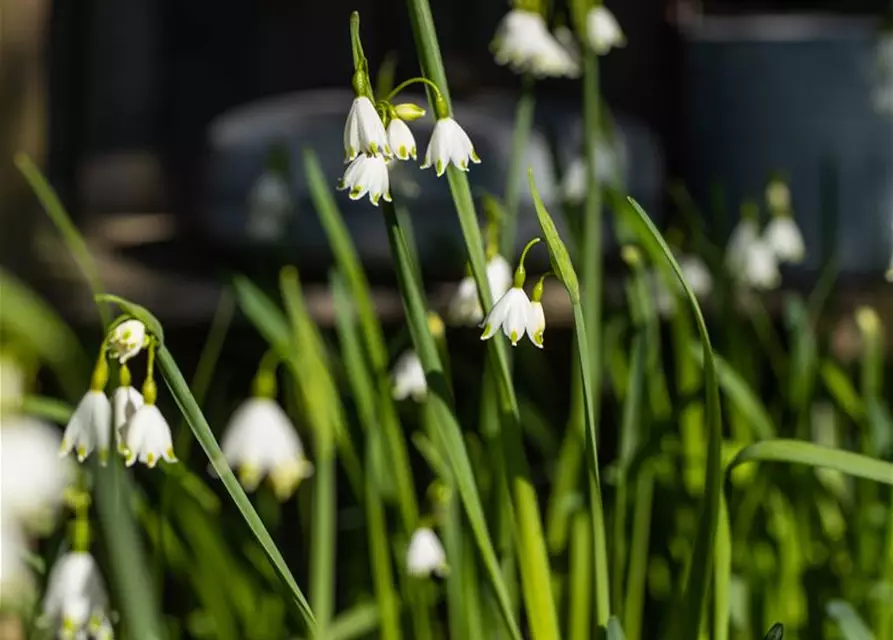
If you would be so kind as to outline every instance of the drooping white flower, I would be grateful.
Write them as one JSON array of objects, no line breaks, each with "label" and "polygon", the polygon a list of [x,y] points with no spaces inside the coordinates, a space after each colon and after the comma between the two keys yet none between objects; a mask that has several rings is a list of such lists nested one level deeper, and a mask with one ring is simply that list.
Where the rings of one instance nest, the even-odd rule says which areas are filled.
[{"label": "drooping white flower", "polygon": [[0,432],[0,517],[3,521],[3,526],[22,526],[39,531],[46,528],[63,499],[63,493],[73,479],[72,464],[67,460],[60,463],[59,456],[61,441],[58,430],[50,425],[32,417],[20,415],[6,415],[1,417]]},{"label": "drooping white flower", "polygon": [[556,77],[565,76],[574,77],[579,74],[579,66],[570,51],[566,48],[550,33],[543,17],[538,13],[513,8],[503,19],[499,25],[491,47],[497,64],[507,65],[517,73],[529,72],[541,77],[547,76]]},{"label": "drooping white flower", "polygon": [[125,453],[124,440],[126,427],[133,416],[144,404],[144,400],[142,394],[135,387],[129,386],[121,386],[115,389],[112,400],[113,416],[113,425],[115,432],[117,449],[121,453]]},{"label": "drooping white flower", "polygon": [[771,247],[764,240],[759,239],[751,244],[746,253],[744,264],[739,276],[744,284],[755,289],[767,290],[777,288],[781,281],[781,277],[776,256]]},{"label": "drooping white flower", "polygon": [[291,420],[275,400],[264,397],[253,397],[242,403],[231,418],[222,439],[221,447],[229,464],[238,470],[240,481],[247,491],[255,490],[264,477],[268,477],[277,496],[283,501],[291,496],[300,481],[312,475],[313,466],[306,458],[303,445]]},{"label": "drooping white flower", "polygon": [[372,155],[381,154],[388,156],[392,155],[384,125],[379,115],[370,99],[364,96],[359,96],[354,99],[345,124],[343,139],[345,154],[345,162],[353,161],[361,153]]},{"label": "drooping white flower", "polygon": [[533,317],[534,311],[527,295],[521,287],[513,286],[496,302],[485,318],[481,325],[484,329],[480,340],[486,340],[494,336],[501,328],[514,347],[525,334],[529,323],[537,318]]},{"label": "drooping white flower", "polygon": [[[4,515],[0,524],[0,605],[4,608],[16,608],[26,603],[33,588],[33,576],[25,560],[27,549],[25,538],[16,523],[8,516]],[[7,509],[2,509],[5,514]]]},{"label": "drooping white flower", "polygon": [[755,219],[747,218],[743,218],[735,228],[730,237],[726,250],[726,265],[730,273],[734,274],[739,272],[745,267],[749,250],[752,245],[760,241],[758,224]]},{"label": "drooping white flower", "polygon": [[364,153],[356,157],[347,168],[343,177],[338,186],[338,190],[349,190],[349,197],[353,200],[358,200],[368,193],[370,202],[377,206],[381,198],[388,202],[392,201],[389,186],[389,173],[386,159],[380,155],[369,155]]},{"label": "drooping white flower", "polygon": [[464,171],[468,171],[470,161],[474,163],[481,162],[468,135],[455,120],[450,117],[445,117],[437,120],[421,168],[425,169],[434,165],[437,177],[442,176],[450,162],[456,167]]},{"label": "drooping white flower", "polygon": [[427,384],[422,364],[416,352],[412,350],[407,350],[397,360],[392,371],[393,397],[397,400],[403,400],[410,397],[417,402],[421,402],[427,397]]},{"label": "drooping white flower", "polygon": [[420,527],[412,535],[407,553],[407,571],[409,575],[416,577],[427,577],[432,574],[443,576],[448,570],[444,548],[434,531],[426,527]]},{"label": "drooping white flower", "polygon": [[397,118],[393,118],[390,122],[387,129],[388,138],[390,146],[395,156],[399,159],[404,161],[410,158],[414,160],[417,158],[417,149],[414,137],[408,125],[401,119]]},{"label": "drooping white flower", "polygon": [[102,390],[89,390],[84,396],[72,415],[63,435],[62,443],[60,449],[60,455],[64,456],[74,450],[81,463],[94,449],[98,449],[101,464],[105,464],[108,454],[111,432],[111,406],[109,401]]},{"label": "drooping white flower", "polygon": [[52,568],[49,575],[43,606],[43,618],[57,630],[60,638],[82,639],[94,634],[107,624],[109,610],[107,593],[104,581],[96,561],[90,553],[81,551],[73,551],[63,555]]},{"label": "drooping white flower", "polygon": [[798,263],[802,262],[805,256],[805,243],[801,232],[793,217],[786,215],[779,215],[774,217],[765,228],[763,236],[765,241],[773,251],[777,259],[781,262]]},{"label": "drooping white flower", "polygon": [[145,404],[137,409],[126,426],[123,440],[125,451],[125,462],[127,466],[131,466],[138,460],[146,464],[149,468],[153,468],[161,458],[170,463],[178,462],[173,450],[171,431],[167,421],[155,404]]},{"label": "drooping white flower", "polygon": [[[454,295],[449,304],[448,316],[451,323],[473,326],[479,325],[484,316],[480,303],[476,283],[473,276],[469,275],[461,280]],[[511,266],[502,256],[497,254],[490,258],[487,264],[486,274],[492,298],[496,300],[502,297],[512,284],[512,273]]]},{"label": "drooping white flower", "polygon": [[140,320],[132,319],[124,322],[116,326],[112,331],[109,337],[108,344],[111,357],[117,358],[122,365],[140,352],[144,345],[146,336],[146,327]]},{"label": "drooping white flower", "polygon": [[543,348],[543,341],[546,324],[543,306],[539,300],[532,300],[530,303],[530,310],[528,316],[526,330],[529,338],[534,345],[541,349]]},{"label": "drooping white flower", "polygon": [[603,5],[598,5],[589,10],[586,19],[586,28],[588,43],[595,53],[602,55],[607,54],[612,48],[625,46],[626,41],[625,36],[612,12]]},{"label": "drooping white flower", "polygon": [[288,184],[280,172],[268,170],[259,176],[251,188],[248,197],[248,210],[247,231],[252,237],[262,240],[272,240],[279,237],[289,216],[294,209],[294,203]]}]

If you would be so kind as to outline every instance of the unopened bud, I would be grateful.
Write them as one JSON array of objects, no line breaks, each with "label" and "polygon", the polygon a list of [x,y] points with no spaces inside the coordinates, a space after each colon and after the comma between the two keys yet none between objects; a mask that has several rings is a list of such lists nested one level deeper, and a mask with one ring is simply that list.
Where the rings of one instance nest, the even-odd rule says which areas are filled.
[{"label": "unopened bud", "polygon": [[413,103],[402,103],[394,106],[394,110],[397,116],[402,120],[409,122],[416,120],[424,116],[427,111],[420,106]]}]

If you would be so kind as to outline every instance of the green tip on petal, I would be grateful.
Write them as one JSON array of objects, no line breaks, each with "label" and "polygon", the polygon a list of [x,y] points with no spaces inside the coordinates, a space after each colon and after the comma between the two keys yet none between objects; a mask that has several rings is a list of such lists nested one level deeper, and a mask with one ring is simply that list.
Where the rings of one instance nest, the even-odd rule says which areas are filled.
[{"label": "green tip on petal", "polygon": [[350,190],[349,197],[354,200],[358,199],[361,197],[362,189],[359,187],[354,187],[354,188]]},{"label": "green tip on petal", "polygon": [[445,169],[442,160],[438,160],[435,165],[437,176],[439,177],[443,174]]},{"label": "green tip on petal", "polygon": [[108,458],[108,448],[100,448],[98,454],[100,463],[103,467],[107,464]]},{"label": "green tip on petal", "polygon": [[475,149],[472,149],[470,155],[472,161],[476,163],[480,163],[481,161],[479,157],[474,150]]},{"label": "green tip on petal", "polygon": [[518,332],[513,330],[510,335],[510,339],[512,343],[513,346],[515,346],[519,339]]},{"label": "green tip on petal", "polygon": [[398,149],[398,153],[397,154],[398,158],[402,159],[403,160],[407,159],[409,154],[408,153],[406,148],[405,145],[401,145]]},{"label": "green tip on petal", "polygon": [[146,462],[148,467],[154,467],[157,461],[155,455],[152,453],[148,453],[146,457]]},{"label": "green tip on petal", "polygon": [[172,447],[169,447],[165,452],[165,456],[168,461],[173,463],[178,461],[175,455]]},{"label": "green tip on petal", "polygon": [[369,147],[369,148],[373,155],[377,154],[378,152],[378,147],[377,143],[373,142],[370,142]]},{"label": "green tip on petal", "polygon": [[78,460],[82,462],[87,456],[87,451],[85,446],[81,445],[76,448]]}]

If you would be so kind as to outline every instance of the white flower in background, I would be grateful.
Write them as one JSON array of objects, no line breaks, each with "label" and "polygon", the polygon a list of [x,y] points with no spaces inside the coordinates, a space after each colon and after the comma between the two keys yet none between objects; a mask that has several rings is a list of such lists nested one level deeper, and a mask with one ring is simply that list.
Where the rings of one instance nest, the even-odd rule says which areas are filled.
[{"label": "white flower in background", "polygon": [[126,426],[122,439],[125,450],[125,462],[127,466],[131,466],[138,460],[146,464],[149,468],[153,468],[161,458],[170,463],[178,462],[173,450],[171,431],[168,423],[155,404],[145,404],[137,409]]},{"label": "white flower in background", "polygon": [[781,282],[781,277],[776,256],[771,247],[761,239],[751,244],[746,253],[743,269],[738,274],[741,280],[746,285],[758,289],[767,290],[777,288]]},{"label": "white flower in background", "polygon": [[33,587],[33,576],[25,559],[25,555],[28,550],[24,536],[15,523],[10,521],[10,517],[4,516],[0,525],[0,607],[7,608],[15,608],[26,603]]},{"label": "white flower in background", "polygon": [[763,234],[764,241],[770,246],[778,260],[782,262],[797,263],[802,262],[805,256],[805,246],[802,234],[794,218],[789,215],[776,215],[767,225]]},{"label": "white flower in background", "polygon": [[432,574],[443,576],[448,570],[444,548],[434,531],[426,527],[420,527],[412,535],[407,553],[407,571],[409,575],[416,577],[427,577]]},{"label": "white flower in background", "polygon": [[1,417],[0,432],[0,511],[3,526],[21,525],[39,531],[44,530],[62,501],[64,492],[74,476],[71,461],[59,462],[60,439],[58,430],[52,426],[32,417],[19,415]]},{"label": "white flower in background", "polygon": [[371,155],[382,154],[386,156],[392,155],[387,136],[383,123],[371,100],[364,96],[359,96],[354,99],[346,121],[343,138],[345,154],[345,162],[353,161],[359,154],[364,153]]},{"label": "white flower in background", "polygon": [[83,461],[94,449],[98,449],[101,463],[105,464],[108,454],[111,432],[111,406],[109,401],[102,390],[90,390],[84,396],[72,415],[63,435],[62,443],[60,449],[60,455],[64,456],[74,450],[79,461]]},{"label": "white flower in background", "polygon": [[144,400],[142,395],[138,390],[131,386],[122,386],[115,389],[112,399],[113,421],[113,425],[115,432],[117,449],[121,453],[125,453],[124,441],[125,435],[125,429],[131,419],[135,414],[144,404]]},{"label": "white flower in background", "polygon": [[752,245],[760,241],[759,234],[759,228],[756,220],[749,218],[743,218],[732,232],[726,250],[726,264],[729,271],[733,274],[740,272],[745,266],[749,249]]},{"label": "white flower in background", "polygon": [[356,157],[347,168],[343,177],[338,186],[338,190],[349,190],[349,197],[353,200],[358,200],[368,193],[370,202],[377,206],[382,196],[386,202],[391,202],[391,196],[389,186],[389,177],[386,159],[379,155],[369,155],[364,153]]},{"label": "white flower in background", "polygon": [[450,117],[444,117],[437,120],[421,168],[425,169],[434,165],[437,177],[442,176],[450,162],[456,167],[464,171],[468,171],[470,161],[474,163],[481,162],[475,151],[470,138],[457,122]]},{"label": "white flower in background", "polygon": [[410,158],[414,160],[417,158],[417,146],[413,135],[408,125],[401,119],[397,118],[393,118],[390,122],[387,128],[387,133],[390,146],[395,156],[399,159],[404,161]]},{"label": "white flower in background", "polygon": [[[686,254],[677,259],[685,280],[696,297],[700,299],[709,295],[712,290],[713,279],[709,269],[702,259],[698,256],[693,254]],[[661,273],[653,270],[650,275],[656,309],[661,316],[668,317],[673,315],[676,310],[677,297],[683,294],[683,289],[674,274],[672,278],[672,286],[667,285]]]},{"label": "white flower in background", "polygon": [[43,618],[58,630],[59,637],[81,640],[107,626],[108,614],[108,598],[103,578],[93,557],[89,552],[73,551],[63,555],[52,568],[49,575],[43,606]]},{"label": "white flower in background", "polygon": [[278,238],[283,230],[283,226],[294,209],[294,204],[287,180],[277,171],[267,170],[259,176],[252,186],[247,199],[248,208],[247,231],[252,237],[262,240],[272,240]]},{"label": "white flower in background", "polygon": [[529,338],[534,345],[541,349],[543,348],[543,340],[546,324],[544,312],[542,304],[539,300],[532,300],[530,303],[530,309],[528,314],[526,330]]},{"label": "white flower in background", "polygon": [[[484,316],[480,303],[476,283],[473,276],[469,275],[461,280],[455,293],[449,304],[448,317],[452,323],[473,326],[479,325]],[[503,296],[512,284],[512,268],[503,256],[496,254],[488,261],[486,271],[487,279],[492,299],[497,300]]]},{"label": "white flower in background", "polygon": [[586,30],[589,46],[599,55],[607,54],[612,48],[624,46],[626,42],[625,37],[613,13],[606,6],[598,5],[589,10],[586,19]]},{"label": "white flower in background", "polygon": [[108,344],[111,357],[117,358],[121,364],[125,363],[131,358],[137,355],[142,349],[145,343],[146,335],[146,327],[140,320],[132,319],[123,322],[115,327],[110,334],[108,340]]},{"label": "white flower in background", "polygon": [[562,45],[549,31],[543,17],[538,13],[514,8],[503,19],[499,25],[491,47],[497,64],[510,66],[516,73],[530,72],[538,76],[568,76],[573,77],[579,74],[579,67],[571,52]]},{"label": "white flower in background", "polygon": [[393,397],[397,400],[403,400],[410,397],[417,402],[423,402],[427,395],[427,384],[423,367],[417,354],[413,349],[403,353],[397,360],[393,368],[391,376],[393,384]]},{"label": "white flower in background", "polygon": [[284,500],[291,496],[300,481],[312,475],[313,465],[306,459],[303,446],[294,426],[284,411],[275,400],[263,397],[253,397],[242,403],[231,418],[222,439],[221,448],[229,464],[238,470],[240,481],[247,491],[255,490],[264,477],[268,477],[279,500]]},{"label": "white flower in background", "polygon": [[526,333],[529,323],[536,320],[531,303],[527,295],[521,287],[513,286],[496,302],[482,323],[484,330],[480,340],[486,340],[494,336],[501,327],[506,336],[510,339],[512,346],[516,346],[521,337]]},{"label": "white flower in background", "polygon": [[[595,179],[602,185],[610,184],[620,177],[620,168],[622,148],[617,149],[606,140],[598,140],[595,147]],[[588,188],[586,159],[582,157],[577,157],[570,162],[565,171],[562,182],[562,191],[565,199],[572,204],[578,204],[584,201]]]}]

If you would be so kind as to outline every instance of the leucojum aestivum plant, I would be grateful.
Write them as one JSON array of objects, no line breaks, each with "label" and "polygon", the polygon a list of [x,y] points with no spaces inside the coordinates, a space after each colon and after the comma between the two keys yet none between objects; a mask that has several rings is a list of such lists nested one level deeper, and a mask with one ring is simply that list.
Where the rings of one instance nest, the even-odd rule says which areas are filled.
[{"label": "leucojum aestivum plant", "polygon": [[[627,41],[614,15],[598,1],[575,0],[565,5],[517,0],[498,25],[492,44],[494,60],[519,76],[521,86],[504,195],[483,195],[481,222],[467,174],[486,161],[453,106],[428,0],[407,0],[421,72],[401,83],[374,77],[362,48],[359,15],[350,17],[353,68],[344,71],[355,98],[345,106],[343,178],[331,185],[311,148],[303,151],[301,167],[335,260],[328,282],[335,326],[323,327],[295,267],[282,268],[275,293],[240,275],[227,285],[189,383],[177,361],[184,343],[146,308],[106,292],[90,250],[36,166],[24,155],[15,159],[94,293],[103,332],[90,352],[47,303],[8,272],[0,271],[0,418],[0,545],[0,624],[4,637],[113,638],[533,639],[893,638],[893,431],[887,397],[884,323],[869,306],[824,328],[835,275],[832,258],[811,296],[788,294],[778,323],[764,301],[783,283],[784,264],[800,262],[807,251],[783,174],[771,177],[762,200],[746,201],[723,252],[698,222],[704,215],[680,186],[670,191],[684,225],[661,234],[635,201],[626,197],[609,119],[599,95],[598,59]],[[408,211],[391,179],[401,164],[415,162],[448,182],[465,243],[468,270],[443,304],[426,289]],[[522,153],[532,132],[536,82],[545,77],[581,83],[584,140],[562,181],[561,197],[546,205]],[[397,332],[383,323],[355,245],[335,199],[336,190],[383,219],[405,320]],[[616,298],[604,295],[602,234],[606,211],[625,265]],[[529,191],[541,231],[514,251],[523,192]],[[266,344],[252,346],[227,334],[237,306]],[[562,302],[571,308],[572,340],[568,351],[552,313]],[[416,126],[427,113],[434,117],[431,138],[419,146]],[[426,88],[427,106],[400,97],[412,85]]]}]

